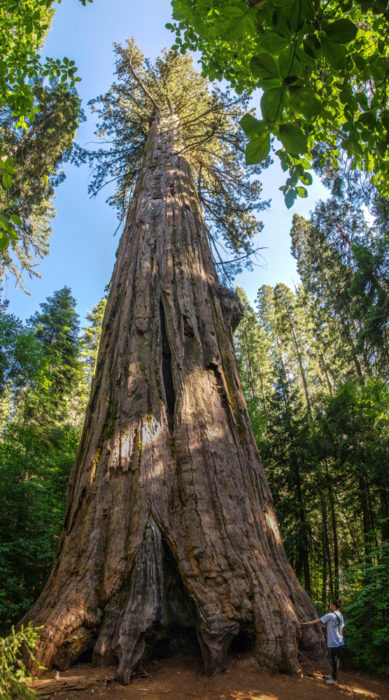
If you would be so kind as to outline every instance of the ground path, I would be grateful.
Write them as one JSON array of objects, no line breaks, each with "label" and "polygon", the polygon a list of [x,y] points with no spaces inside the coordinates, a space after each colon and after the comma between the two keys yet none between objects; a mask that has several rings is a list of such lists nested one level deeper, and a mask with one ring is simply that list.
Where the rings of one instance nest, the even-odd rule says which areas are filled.
[{"label": "ground path", "polygon": [[41,698],[58,698],[58,700],[89,700],[94,697],[104,700],[338,700],[345,698],[360,700],[389,700],[389,677],[340,670],[338,686],[329,687],[325,684],[320,673],[310,668],[301,679],[285,675],[274,675],[258,672],[249,658],[232,659],[226,673],[211,678],[202,675],[199,661],[191,657],[176,657],[153,662],[125,687],[113,681],[115,668],[96,669],[89,664],[79,664],[64,673],[52,672],[33,684],[39,691]]}]

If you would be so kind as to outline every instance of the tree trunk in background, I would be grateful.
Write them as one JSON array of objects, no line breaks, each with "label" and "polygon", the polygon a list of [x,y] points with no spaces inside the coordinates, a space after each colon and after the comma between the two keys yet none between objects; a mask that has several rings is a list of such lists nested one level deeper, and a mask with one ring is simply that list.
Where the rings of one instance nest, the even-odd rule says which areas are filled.
[{"label": "tree trunk in background", "polygon": [[53,569],[43,593],[25,618],[44,626],[38,660],[47,667],[66,668],[84,652],[93,648],[94,660],[119,664],[118,677],[127,683],[135,665],[157,644],[178,637],[181,645],[198,638],[206,672],[224,669],[229,642],[239,633],[253,639],[253,652],[260,665],[274,671],[298,671],[297,638],[303,633],[302,644],[318,661],[326,658],[321,631],[312,627],[300,628],[299,621],[318,616],[286,559],[269,491],[246,410],[232,344],[232,331],[241,316],[236,294],[219,286],[190,168],[181,150],[178,118],[157,114],[151,127],[142,166],[119,248],[104,321],[98,361],[79,451],[70,480],[65,523]]},{"label": "tree trunk in background", "polygon": [[320,496],[321,508],[322,519],[323,547],[323,555],[327,562],[328,567],[329,585],[329,593],[332,600],[334,596],[334,588],[332,570],[332,566],[331,555],[330,551],[328,530],[327,515],[327,508],[325,500],[322,492]]},{"label": "tree trunk in background", "polygon": [[296,570],[299,576],[304,571],[304,583],[306,591],[310,594],[311,592],[311,582],[309,558],[309,553],[310,549],[309,542],[309,523],[307,522],[305,506],[303,496],[300,469],[296,458],[294,461],[294,469],[296,492],[298,504],[298,510],[300,526],[299,531],[298,546],[296,554],[297,559],[296,564]]},{"label": "tree trunk in background", "polygon": [[333,490],[331,482],[328,477],[328,490],[331,519],[332,531],[333,547],[334,569],[334,587],[335,597],[339,597],[339,582],[340,578],[339,561],[339,554],[338,531],[336,513],[335,507]]}]

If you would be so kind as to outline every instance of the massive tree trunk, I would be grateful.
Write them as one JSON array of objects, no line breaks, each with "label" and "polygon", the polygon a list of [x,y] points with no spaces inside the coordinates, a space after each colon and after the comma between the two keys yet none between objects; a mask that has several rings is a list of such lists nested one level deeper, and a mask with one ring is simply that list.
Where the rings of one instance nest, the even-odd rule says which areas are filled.
[{"label": "massive tree trunk", "polygon": [[47,667],[65,668],[90,648],[96,661],[119,663],[118,678],[127,683],[134,667],[156,644],[177,637],[182,644],[198,639],[206,672],[223,670],[230,641],[240,633],[253,640],[253,652],[261,667],[291,672],[299,670],[297,639],[303,631],[303,645],[318,659],[325,658],[321,633],[311,627],[301,628],[299,622],[317,615],[311,602],[298,582],[286,558],[268,488],[248,418],[233,349],[232,332],[240,317],[240,305],[235,294],[219,285],[190,168],[181,150],[179,121],[174,115],[156,113],[149,135],[140,172],[120,244],[105,316],[98,362],[78,455],[71,475],[65,523],[54,565],[46,587],[26,618],[44,626],[38,660]]}]

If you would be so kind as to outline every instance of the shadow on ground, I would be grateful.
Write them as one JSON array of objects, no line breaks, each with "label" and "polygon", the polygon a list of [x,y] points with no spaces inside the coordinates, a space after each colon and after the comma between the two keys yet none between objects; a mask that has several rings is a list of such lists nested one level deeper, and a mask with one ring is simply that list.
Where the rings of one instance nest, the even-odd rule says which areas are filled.
[{"label": "shadow on ground", "polygon": [[325,684],[321,673],[308,666],[302,677],[293,677],[286,675],[273,675],[259,671],[250,657],[244,656],[230,660],[229,667],[225,673],[212,678],[202,675],[198,659],[186,656],[154,661],[140,669],[128,687],[114,681],[116,668],[95,668],[90,664],[78,664],[68,671],[61,673],[53,671],[31,685],[38,690],[41,698],[58,698],[58,700],[84,700],[94,698],[105,700],[285,700],[328,700],[328,698],[353,698],[360,700],[389,700],[389,677],[340,670],[338,685],[330,687]]}]

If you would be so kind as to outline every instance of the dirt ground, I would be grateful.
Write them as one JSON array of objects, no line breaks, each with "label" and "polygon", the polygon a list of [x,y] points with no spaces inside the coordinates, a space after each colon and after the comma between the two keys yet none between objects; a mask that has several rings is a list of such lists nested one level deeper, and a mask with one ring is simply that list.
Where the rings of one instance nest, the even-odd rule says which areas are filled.
[{"label": "dirt ground", "polygon": [[141,669],[128,686],[122,686],[114,680],[116,668],[99,669],[87,664],[78,664],[68,671],[47,673],[41,680],[30,683],[39,691],[41,699],[58,698],[58,700],[84,700],[94,698],[104,700],[305,700],[324,700],[346,698],[377,700],[389,700],[389,678],[385,676],[370,675],[343,670],[339,671],[337,686],[329,686],[324,682],[322,673],[306,667],[303,677],[293,677],[285,675],[271,675],[257,670],[251,658],[245,657],[231,659],[227,671],[223,674],[211,678],[202,675],[199,661],[191,657],[175,657],[150,663],[145,669]]}]

